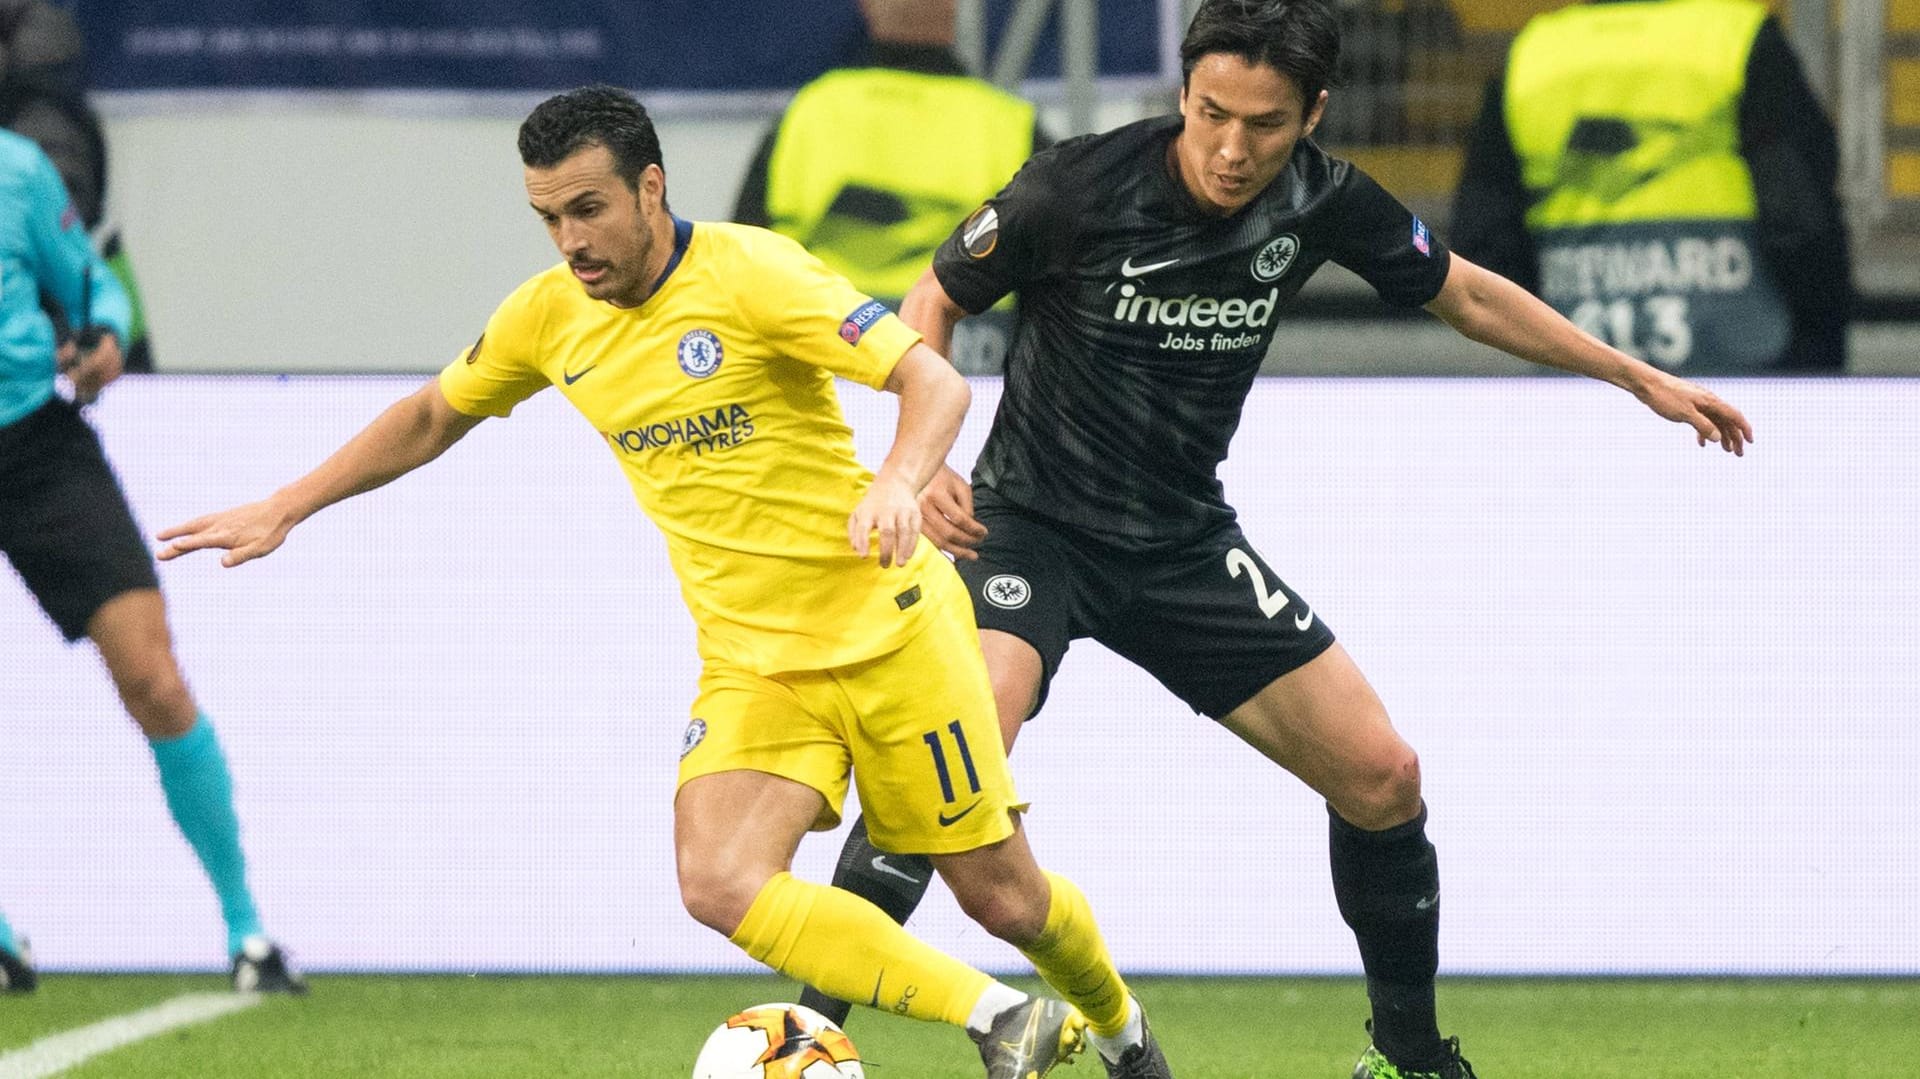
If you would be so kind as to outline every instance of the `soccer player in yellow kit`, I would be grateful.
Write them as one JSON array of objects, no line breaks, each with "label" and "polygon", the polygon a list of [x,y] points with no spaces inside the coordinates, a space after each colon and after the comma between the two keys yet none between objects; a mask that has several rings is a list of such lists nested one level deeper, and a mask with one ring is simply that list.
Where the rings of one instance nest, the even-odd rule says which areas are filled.
[{"label": "soccer player in yellow kit", "polygon": [[[200,548],[225,548],[228,567],[271,553],[296,524],[329,504],[382,485],[435,458],[476,425],[553,385],[602,433],[646,512],[662,530],[697,631],[703,669],[681,759],[674,820],[679,886],[689,913],[777,971],[844,999],[968,1028],[993,1079],[1042,1077],[1081,1045],[1084,1024],[1103,1045],[1150,1038],[1077,887],[1037,866],[1024,834],[968,599],[948,561],[919,536],[918,495],[948,453],[970,399],[966,383],[908,327],[788,239],[754,227],[681,221],[669,212],[658,139],[643,107],[623,90],[592,86],[548,99],[525,120],[518,137],[529,199],[566,261],[530,279],[498,307],[480,338],[430,384],[391,407],[313,471],[263,501],[199,518],[161,533],[163,561]],[[792,877],[787,869],[804,833],[837,824],[851,767],[873,838],[887,850],[929,853],[963,909],[988,931],[1016,946],[1073,1006],[1023,995],[919,941],[862,898]],[[834,374],[900,395],[897,437],[877,476],[859,464],[833,388]]]}]

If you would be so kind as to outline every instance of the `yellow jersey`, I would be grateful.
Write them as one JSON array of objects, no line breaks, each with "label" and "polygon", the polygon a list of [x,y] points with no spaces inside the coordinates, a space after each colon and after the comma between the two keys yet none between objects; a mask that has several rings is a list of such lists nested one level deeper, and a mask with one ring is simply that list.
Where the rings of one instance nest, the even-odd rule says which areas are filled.
[{"label": "yellow jersey", "polygon": [[479,341],[444,369],[439,384],[452,407],[471,416],[505,416],[519,402],[552,384],[600,431],[644,510],[662,531],[684,599],[695,621],[701,657],[763,674],[835,667],[884,655],[905,643],[939,604],[919,602],[923,577],[952,570],[929,542],[919,542],[906,565],[882,570],[875,556],[858,557],[848,541],[845,524],[874,478],[858,460],[834,387],[835,374],[879,389],[919,335],[791,240],[758,227],[675,220],[675,251],[653,295],[628,310],[589,297],[564,262],[528,280],[496,309]]}]

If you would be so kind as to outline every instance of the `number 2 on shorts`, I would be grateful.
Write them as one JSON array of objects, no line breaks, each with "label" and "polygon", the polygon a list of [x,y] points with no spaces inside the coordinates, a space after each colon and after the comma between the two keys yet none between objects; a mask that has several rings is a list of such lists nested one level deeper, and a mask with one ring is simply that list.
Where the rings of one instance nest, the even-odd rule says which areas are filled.
[{"label": "number 2 on shorts", "polygon": [[[957,800],[943,742],[939,731],[929,731],[922,736],[929,747],[944,801],[952,804]],[[980,794],[981,787],[960,720],[954,720],[946,726],[953,736],[971,793]]]},{"label": "number 2 on shorts", "polygon": [[1250,579],[1258,605],[1265,617],[1272,619],[1288,606],[1290,598],[1283,592],[1271,592],[1267,582],[1253,558],[1246,552],[1237,547],[1226,552],[1225,564],[1231,577],[1240,577],[1243,572]]}]

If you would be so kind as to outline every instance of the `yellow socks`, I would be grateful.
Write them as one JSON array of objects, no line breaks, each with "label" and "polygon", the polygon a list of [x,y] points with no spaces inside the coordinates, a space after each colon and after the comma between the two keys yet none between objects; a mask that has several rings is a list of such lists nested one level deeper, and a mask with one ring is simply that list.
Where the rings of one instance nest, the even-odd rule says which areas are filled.
[{"label": "yellow socks", "polygon": [[1047,921],[1040,938],[1023,951],[1046,982],[1080,1010],[1095,1033],[1111,1038],[1125,1031],[1130,1012],[1128,989],[1114,966],[1085,896],[1069,879],[1047,871],[1052,891]]},{"label": "yellow socks", "polygon": [[[731,940],[751,956],[779,972],[835,997],[918,1019],[966,1025],[974,1005],[993,983],[991,978],[917,939],[864,899],[842,890],[803,881],[783,872],[773,877],[760,892]],[[1095,936],[1101,962],[1106,962],[1106,951]]]},{"label": "yellow socks", "polygon": [[[993,979],[915,938],[868,902],[842,890],[806,882],[780,872],[765,885],[731,939],[757,961],[832,996],[918,1019],[967,1026],[976,1005],[996,984]],[[1112,1039],[1126,1031],[1131,1009],[1127,988],[1114,966],[1083,893],[1068,879],[1048,872],[1052,895],[1046,925],[1039,939],[1023,951],[1044,979],[1084,1014],[1095,1033]]]}]

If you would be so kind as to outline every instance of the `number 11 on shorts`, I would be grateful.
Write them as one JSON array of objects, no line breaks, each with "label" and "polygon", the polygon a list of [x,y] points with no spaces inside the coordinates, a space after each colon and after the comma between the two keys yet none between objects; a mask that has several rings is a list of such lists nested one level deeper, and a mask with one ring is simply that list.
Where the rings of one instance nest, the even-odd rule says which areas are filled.
[{"label": "number 11 on shorts", "polygon": [[[941,733],[937,730],[924,733],[923,740],[929,747],[944,801],[950,804],[957,801],[956,794]],[[952,734],[971,794],[980,794],[981,788],[965,735],[959,719],[947,724],[947,730]]]}]

